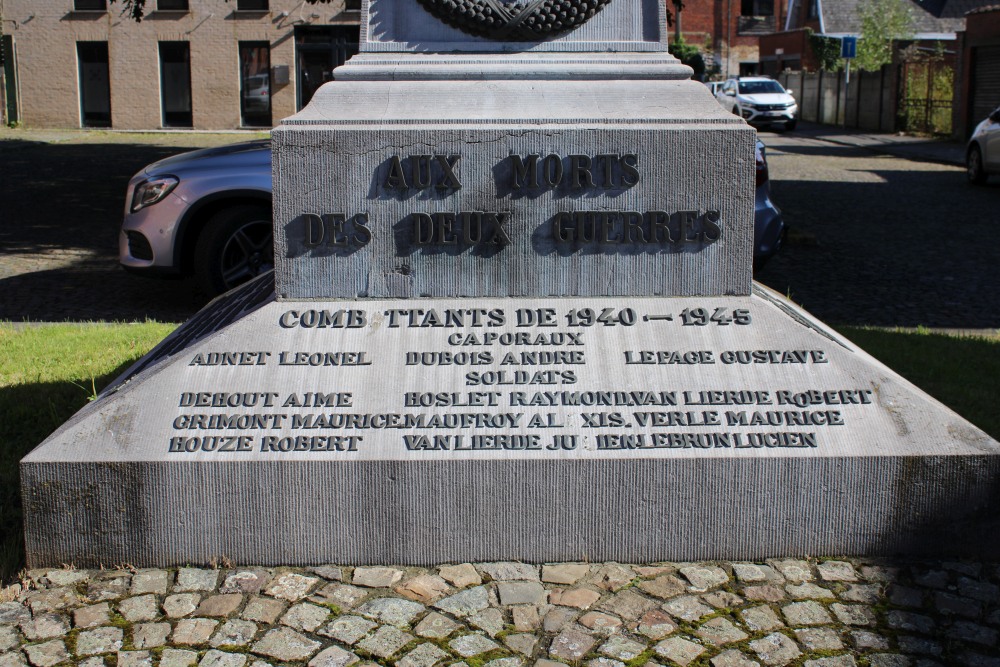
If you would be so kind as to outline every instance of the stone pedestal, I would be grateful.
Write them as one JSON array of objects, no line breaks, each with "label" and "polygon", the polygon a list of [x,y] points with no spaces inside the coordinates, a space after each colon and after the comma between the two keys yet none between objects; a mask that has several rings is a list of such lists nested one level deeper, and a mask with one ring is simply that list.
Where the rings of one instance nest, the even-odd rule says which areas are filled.
[{"label": "stone pedestal", "polygon": [[464,34],[425,12],[414,0],[366,5],[362,50],[306,108],[273,131],[276,274],[215,301],[21,462],[29,564],[129,562],[138,565],[206,562],[215,557],[260,564],[485,562],[490,561],[757,559],[781,555],[885,553],[995,554],[1000,445],[787,301],[751,284],[754,131],[721,108],[665,50],[661,2],[614,0],[573,30],[525,42],[520,5],[504,3],[516,42]]}]

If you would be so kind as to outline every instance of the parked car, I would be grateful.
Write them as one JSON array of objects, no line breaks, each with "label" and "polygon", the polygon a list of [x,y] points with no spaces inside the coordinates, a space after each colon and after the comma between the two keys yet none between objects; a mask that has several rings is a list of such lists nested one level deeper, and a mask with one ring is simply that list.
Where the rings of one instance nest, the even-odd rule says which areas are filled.
[{"label": "parked car", "polygon": [[797,123],[798,107],[791,90],[785,90],[779,82],[765,77],[741,77],[728,79],[716,94],[716,98],[724,109],[745,119],[749,123],[756,126],[780,125],[784,130],[793,130]]},{"label": "parked car", "polygon": [[988,117],[978,124],[967,145],[966,160],[968,180],[974,184],[980,185],[985,183],[989,175],[1000,173],[1000,107],[997,107]]},{"label": "parked car", "polygon": [[766,146],[758,139],[756,143],[756,178],[754,224],[753,268],[754,272],[758,270],[781,249],[787,233],[787,229],[780,211],[770,198],[770,189],[769,170],[766,159]]},{"label": "parked car", "polygon": [[149,165],[131,179],[127,188],[124,217],[119,240],[120,263],[128,270],[150,275],[171,275],[194,276],[203,290],[212,297],[273,268],[271,191],[272,187],[270,141],[260,140],[180,154]]},{"label": "parked car", "polygon": [[[269,141],[262,140],[185,153],[151,164],[134,176],[128,185],[124,220],[121,228],[119,246],[120,262],[128,271],[156,276],[195,276],[202,290],[212,297],[273,268],[273,237],[271,201],[271,157]],[[758,267],[780,249],[785,230],[780,212],[771,201],[764,145],[758,140],[756,154],[756,176],[754,266]]]},{"label": "parked car", "polygon": [[721,88],[724,82],[713,81],[704,82],[709,91],[713,96],[717,94]]}]

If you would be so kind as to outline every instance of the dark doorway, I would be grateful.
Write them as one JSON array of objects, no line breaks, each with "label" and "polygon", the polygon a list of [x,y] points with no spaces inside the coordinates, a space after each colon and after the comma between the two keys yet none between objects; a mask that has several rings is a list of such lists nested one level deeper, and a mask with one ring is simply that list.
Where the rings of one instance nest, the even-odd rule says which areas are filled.
[{"label": "dark doorway", "polygon": [[270,66],[270,51],[268,42],[239,42],[241,101],[241,124],[246,127],[271,127],[272,123]]},{"label": "dark doorway", "polygon": [[159,42],[161,93],[162,123],[164,127],[193,127],[191,90],[190,59],[190,47],[188,42]]},{"label": "dark doorway", "polygon": [[359,26],[296,26],[295,31],[297,91],[297,108],[300,110],[307,105],[318,88],[325,83],[333,79],[332,70],[341,65],[358,52],[359,44]]},{"label": "dark doorway", "polygon": [[109,54],[107,42],[78,42],[77,47],[81,112],[81,126],[86,127],[111,127],[111,110],[109,76]]}]

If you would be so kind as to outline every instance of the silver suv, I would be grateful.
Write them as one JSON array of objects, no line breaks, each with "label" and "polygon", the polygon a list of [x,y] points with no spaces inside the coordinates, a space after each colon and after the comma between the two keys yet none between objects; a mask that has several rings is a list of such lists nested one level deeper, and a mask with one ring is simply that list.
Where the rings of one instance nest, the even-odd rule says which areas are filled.
[{"label": "silver suv", "polygon": [[716,93],[716,98],[724,109],[743,118],[753,125],[766,125],[779,124],[786,130],[792,130],[796,127],[798,107],[790,89],[786,91],[777,81],[764,77],[742,77],[728,79]]},{"label": "silver suv", "polygon": [[268,139],[184,153],[151,164],[133,177],[128,186],[119,243],[119,262],[128,270],[149,275],[193,275],[206,295],[215,296],[273,267],[271,151]]},{"label": "silver suv", "polygon": [[[272,184],[270,141],[263,140],[185,153],[151,164],[133,177],[128,186],[124,219],[121,229],[119,246],[120,262],[127,270],[148,275],[193,275],[206,295],[215,296],[274,267],[271,198]],[[780,249],[785,233],[785,226],[780,212],[770,199],[769,180],[764,145],[758,140],[756,151],[756,187],[753,267],[758,268]]]}]

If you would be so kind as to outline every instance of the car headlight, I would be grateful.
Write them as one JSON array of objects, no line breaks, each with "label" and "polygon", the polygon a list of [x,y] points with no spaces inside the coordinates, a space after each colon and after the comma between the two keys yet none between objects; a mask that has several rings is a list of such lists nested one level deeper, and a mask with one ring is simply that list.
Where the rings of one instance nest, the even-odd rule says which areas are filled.
[{"label": "car headlight", "polygon": [[135,212],[160,201],[170,193],[177,185],[179,181],[176,177],[170,176],[165,176],[146,180],[139,184],[135,189],[131,202],[130,211]]}]

